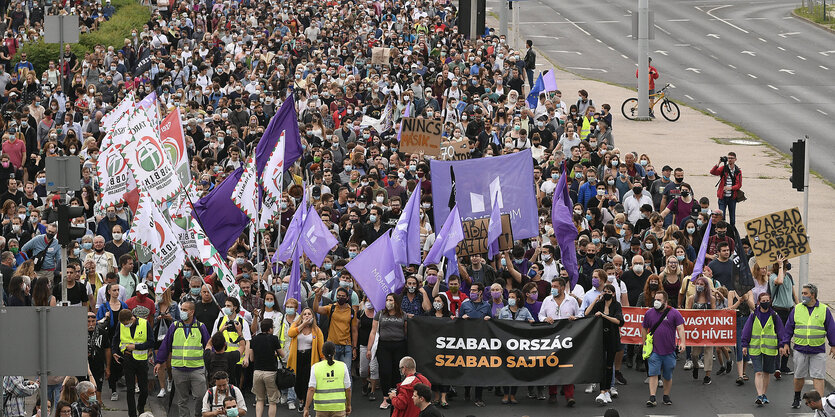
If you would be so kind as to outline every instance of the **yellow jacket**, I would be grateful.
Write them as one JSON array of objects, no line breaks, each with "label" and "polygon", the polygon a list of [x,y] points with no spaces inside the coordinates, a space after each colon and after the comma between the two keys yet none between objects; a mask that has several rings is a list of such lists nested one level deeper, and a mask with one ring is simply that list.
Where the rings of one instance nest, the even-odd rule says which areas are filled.
[{"label": "yellow jacket", "polygon": [[[295,321],[288,331],[288,335],[291,339],[289,355],[287,362],[287,366],[295,372],[297,371],[297,356],[298,344],[297,337],[300,332]],[[318,327],[314,327],[312,333],[313,337],[310,367],[311,366],[323,359],[322,348],[324,343],[324,339],[322,331]]]}]

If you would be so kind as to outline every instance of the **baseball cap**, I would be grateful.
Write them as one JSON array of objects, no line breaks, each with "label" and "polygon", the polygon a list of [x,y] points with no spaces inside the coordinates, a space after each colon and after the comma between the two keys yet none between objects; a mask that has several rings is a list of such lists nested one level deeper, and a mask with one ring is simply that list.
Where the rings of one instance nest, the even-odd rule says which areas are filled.
[{"label": "baseball cap", "polygon": [[143,282],[143,283],[138,284],[137,287],[136,291],[141,294],[146,295],[150,294],[149,293],[149,290],[147,284]]},{"label": "baseball cap", "polygon": [[665,165],[664,167],[663,165],[662,172],[665,171],[671,171],[674,169],[671,166],[667,165]]}]

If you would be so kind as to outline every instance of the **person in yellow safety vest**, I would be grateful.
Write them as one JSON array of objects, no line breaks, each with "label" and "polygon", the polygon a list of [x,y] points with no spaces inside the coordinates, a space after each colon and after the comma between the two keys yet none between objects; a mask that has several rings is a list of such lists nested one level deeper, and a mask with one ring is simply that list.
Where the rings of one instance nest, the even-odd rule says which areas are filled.
[{"label": "person in yellow safety vest", "polygon": [[[129,309],[122,309],[119,313],[119,329],[114,334],[112,345],[113,359],[122,365],[125,378],[127,397],[128,413],[129,417],[135,417],[139,414],[143,413],[148,394],[148,384],[147,380],[149,351],[153,346],[153,330],[151,324],[147,320],[135,317]],[[137,382],[139,387],[138,411],[135,396],[135,389]]]},{"label": "person in yellow safety vest", "polygon": [[191,417],[195,415],[195,409],[201,397],[207,388],[203,356],[203,348],[208,342],[210,336],[205,326],[194,318],[195,306],[194,301],[184,301],[179,306],[179,319],[168,330],[156,354],[154,371],[156,375],[161,369],[161,365],[171,358],[171,364],[175,398],[178,409],[177,417]]},{"label": "person in yellow safety vest", "polygon": [[245,354],[249,340],[251,340],[251,335],[250,326],[246,323],[244,318],[241,314],[240,303],[238,299],[229,296],[225,301],[220,317],[216,320],[213,328],[214,332],[222,332],[226,341],[227,352],[237,350],[241,352],[241,356],[236,366],[235,376],[234,380],[241,382],[243,368],[248,366],[248,361]]},{"label": "person in yellow safety vest", "polygon": [[818,288],[812,283],[803,285],[801,293],[801,303],[794,306],[790,313],[780,341],[781,353],[788,356],[790,347],[789,343],[792,342],[794,351],[793,358],[795,364],[794,385],[794,399],[791,408],[800,409],[801,391],[807,378],[813,378],[815,390],[820,394],[824,393],[824,380],[826,373],[826,343],[828,339],[830,347],[829,355],[835,358],[835,322],[826,305],[821,303],[817,300]]},{"label": "person in yellow safety vest", "polygon": [[597,120],[595,116],[595,106],[589,106],[586,111],[581,120],[582,126],[581,124],[580,136],[581,140],[588,140],[589,134],[593,131],[592,124],[596,124]]},{"label": "person in yellow safety vest", "polygon": [[778,351],[779,335],[783,333],[784,324],[772,307],[770,294],[763,292],[758,295],[757,306],[754,310],[754,314],[749,315],[740,337],[743,354],[750,356],[755,373],[755,385],[757,393],[756,405],[761,406],[769,403],[766,393],[768,388],[770,375],[778,369]]},{"label": "person in yellow safety vest", "polygon": [[308,389],[304,408],[303,417],[310,417],[310,406],[312,402],[317,417],[343,417],[351,414],[351,377],[347,365],[341,361],[333,360],[336,353],[336,346],[333,342],[329,341],[324,343],[322,350],[326,360],[318,362],[313,365],[308,384]]}]

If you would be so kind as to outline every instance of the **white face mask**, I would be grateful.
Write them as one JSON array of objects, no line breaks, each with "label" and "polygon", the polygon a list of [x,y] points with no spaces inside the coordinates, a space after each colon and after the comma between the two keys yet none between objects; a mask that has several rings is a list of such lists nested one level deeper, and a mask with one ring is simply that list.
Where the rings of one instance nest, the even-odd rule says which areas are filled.
[{"label": "white face mask", "polygon": [[654,246],[654,244],[650,243],[646,243],[645,246],[647,250],[652,250]]},{"label": "white face mask", "polygon": [[644,270],[644,266],[642,265],[635,265],[633,266],[633,270],[636,274],[640,275],[642,274]]},{"label": "white face mask", "polygon": [[653,305],[655,309],[661,309],[663,306],[663,302],[660,300],[655,300]]}]

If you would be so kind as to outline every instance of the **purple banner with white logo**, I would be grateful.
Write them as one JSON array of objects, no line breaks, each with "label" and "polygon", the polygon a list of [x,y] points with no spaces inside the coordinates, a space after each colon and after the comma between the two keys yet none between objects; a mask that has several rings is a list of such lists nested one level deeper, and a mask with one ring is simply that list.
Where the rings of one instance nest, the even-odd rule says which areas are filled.
[{"label": "purple banner with white logo", "polygon": [[489,216],[492,210],[494,197],[497,200],[501,213],[510,215],[514,239],[525,239],[538,235],[538,218],[533,176],[533,161],[530,149],[510,155],[458,161],[440,161],[434,160],[430,162],[435,225],[443,224],[450,210],[448,205],[451,191],[450,167],[454,169],[456,181],[456,200],[460,215],[464,221]]}]

